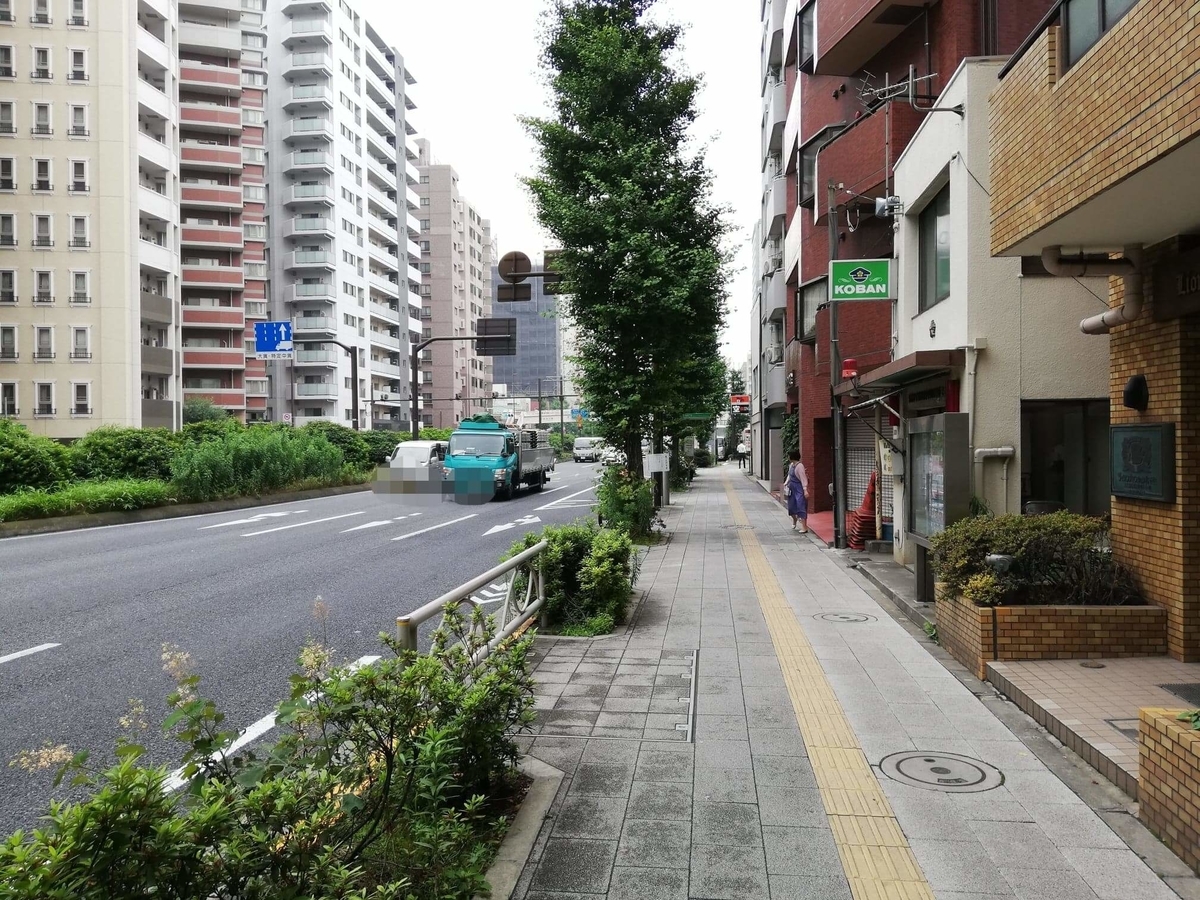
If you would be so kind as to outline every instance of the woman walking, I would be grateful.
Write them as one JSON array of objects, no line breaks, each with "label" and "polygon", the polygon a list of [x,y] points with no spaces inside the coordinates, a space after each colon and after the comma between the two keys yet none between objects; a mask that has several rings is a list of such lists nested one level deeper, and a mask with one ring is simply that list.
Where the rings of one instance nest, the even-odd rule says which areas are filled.
[{"label": "woman walking", "polygon": [[785,484],[785,490],[788,512],[792,519],[792,530],[803,534],[808,532],[807,522],[808,486],[806,471],[800,460],[799,451],[792,451],[789,455],[788,475]]}]

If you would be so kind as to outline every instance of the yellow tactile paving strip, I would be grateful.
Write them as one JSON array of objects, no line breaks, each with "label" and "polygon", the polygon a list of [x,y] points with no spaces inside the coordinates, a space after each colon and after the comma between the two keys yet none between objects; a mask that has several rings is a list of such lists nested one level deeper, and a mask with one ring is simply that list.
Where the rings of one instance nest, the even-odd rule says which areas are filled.
[{"label": "yellow tactile paving strip", "polygon": [[[769,629],[847,879],[855,900],[934,900],[934,896],[814,652],[788,603],[754,532],[739,529],[739,535],[754,587]],[[726,489],[735,525],[750,525],[732,485],[726,481]]]}]

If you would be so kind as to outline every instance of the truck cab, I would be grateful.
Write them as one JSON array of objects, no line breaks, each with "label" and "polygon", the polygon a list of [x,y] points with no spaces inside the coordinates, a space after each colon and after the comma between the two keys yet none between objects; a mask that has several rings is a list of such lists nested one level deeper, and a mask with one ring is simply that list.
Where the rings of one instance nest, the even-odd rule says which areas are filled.
[{"label": "truck cab", "polygon": [[456,481],[463,478],[485,491],[490,483],[493,495],[508,499],[519,487],[526,486],[540,490],[548,480],[555,458],[554,450],[550,447],[548,433],[543,431],[508,429],[493,419],[480,417],[462,422],[451,435],[445,465],[448,476]]}]

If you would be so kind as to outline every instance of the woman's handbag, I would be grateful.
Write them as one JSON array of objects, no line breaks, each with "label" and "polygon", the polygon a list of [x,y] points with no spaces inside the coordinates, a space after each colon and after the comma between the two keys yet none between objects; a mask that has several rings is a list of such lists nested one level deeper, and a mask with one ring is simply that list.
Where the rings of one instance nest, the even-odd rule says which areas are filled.
[{"label": "woman's handbag", "polygon": [[791,468],[789,465],[788,474],[782,487],[782,496],[786,499],[790,498],[791,492],[790,480],[791,472]]}]

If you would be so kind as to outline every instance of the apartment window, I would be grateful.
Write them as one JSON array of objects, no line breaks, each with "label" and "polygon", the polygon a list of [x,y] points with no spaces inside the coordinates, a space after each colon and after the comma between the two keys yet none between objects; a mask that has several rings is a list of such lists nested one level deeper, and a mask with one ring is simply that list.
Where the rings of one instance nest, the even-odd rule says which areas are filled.
[{"label": "apartment window", "polygon": [[813,70],[813,64],[815,53],[815,20],[816,4],[815,0],[807,5],[799,14],[800,36],[799,50],[797,59],[799,71],[811,74]]},{"label": "apartment window", "polygon": [[14,326],[0,326],[0,360],[9,361],[17,360],[19,357],[17,346],[17,328]]},{"label": "apartment window", "polygon": [[9,191],[15,190],[16,186],[15,181],[15,159],[11,158],[0,158],[0,190]]},{"label": "apartment window", "polygon": [[0,102],[0,135],[14,135],[16,132],[15,117],[15,110],[13,102]]},{"label": "apartment window", "polygon": [[51,19],[49,11],[49,0],[33,0],[32,7],[31,24],[46,25],[51,24]]},{"label": "apartment window", "polygon": [[[827,284],[826,279],[822,278],[801,287],[797,292],[797,323],[799,327],[797,338],[803,341],[815,340],[816,336],[816,315],[818,307],[827,300]],[[783,361],[781,357],[777,361]]]},{"label": "apartment window", "polygon": [[264,185],[244,184],[242,187],[244,201],[261,202],[266,202],[266,189]]},{"label": "apartment window", "polygon": [[15,17],[12,10],[12,0],[0,0],[0,22],[7,22],[11,23],[15,21]]},{"label": "apartment window", "polygon": [[17,301],[16,286],[16,274],[15,270],[0,270],[0,304],[15,304]]},{"label": "apartment window", "polygon": [[422,381],[426,383],[432,383],[433,379],[433,374],[431,370],[426,370],[422,372]]},{"label": "apartment window", "polygon": [[264,223],[244,223],[243,228],[245,240],[265,241],[266,237],[266,227]]},{"label": "apartment window", "polygon": [[950,293],[950,217],[949,212],[950,188],[947,184],[919,215],[919,255],[920,311],[924,312],[948,297]]},{"label": "apartment window", "polygon": [[420,197],[420,207],[426,208],[430,206],[430,197]]},{"label": "apartment window", "polygon": [[49,48],[41,47],[39,48],[34,48],[34,67],[31,77],[36,80],[47,80],[51,79],[51,57]]},{"label": "apartment window", "polygon": [[92,412],[90,401],[90,383],[86,382],[72,382],[72,401],[71,414],[74,416],[90,416]]},{"label": "apartment window", "polygon": [[89,273],[85,271],[76,271],[71,273],[72,283],[72,292],[70,298],[70,302],[77,304],[86,304],[90,303],[89,281]]},{"label": "apartment window", "polygon": [[34,215],[34,230],[33,247],[48,248],[53,246],[52,233],[52,221],[50,216],[42,215]]},{"label": "apartment window", "polygon": [[242,119],[243,125],[257,126],[261,126],[265,124],[265,111],[259,108],[249,107],[242,107]]},{"label": "apartment window", "polygon": [[68,25],[75,27],[86,27],[88,23],[86,17],[86,0],[71,0],[70,5],[70,15]]},{"label": "apartment window", "polygon": [[90,333],[88,327],[74,327],[72,330],[72,346],[70,355],[72,360],[86,360],[91,358],[90,345]]},{"label": "apartment window", "polygon": [[430,176],[427,174],[421,174],[420,177],[420,184],[430,184]]},{"label": "apartment window", "polygon": [[34,360],[49,360],[54,359],[53,328],[49,326],[35,326],[34,330],[35,334]]},{"label": "apartment window", "polygon": [[1137,0],[1067,0],[1063,10],[1063,25],[1067,36],[1066,45],[1066,62],[1068,66],[1074,65],[1104,34],[1111,30],[1124,14],[1136,4]]},{"label": "apartment window", "polygon": [[49,159],[37,159],[34,163],[35,174],[34,178],[34,182],[30,189],[36,191],[52,191],[51,174],[51,163]]},{"label": "apartment window", "polygon": [[430,252],[430,241],[426,240],[422,240],[420,243],[420,248],[422,252]]},{"label": "apartment window", "polygon": [[419,264],[419,269],[422,274],[431,274],[431,263],[427,262],[423,262]]},{"label": "apartment window", "polygon": [[53,416],[57,413],[54,407],[54,384],[51,382],[35,382],[36,403],[35,412],[35,416]]},{"label": "apartment window", "polygon": [[421,230],[426,231],[431,228],[431,219],[421,219],[420,224]]},{"label": "apartment window", "polygon": [[52,274],[49,270],[35,270],[34,275],[34,302],[44,304],[52,303],[54,299],[53,295]]},{"label": "apartment window", "polygon": [[0,247],[7,247],[11,248],[16,246],[15,216],[11,214],[0,214]]},{"label": "apartment window", "polygon": [[423,306],[421,309],[421,318],[425,318],[427,319],[432,317],[432,306]]},{"label": "apartment window", "polygon": [[0,77],[12,78],[15,77],[14,48],[10,45],[0,46]]},{"label": "apartment window", "polygon": [[245,278],[264,279],[267,277],[267,266],[265,262],[255,261],[245,261],[243,264]]},{"label": "apartment window", "polygon": [[70,172],[69,191],[79,193],[86,193],[89,189],[87,173],[87,164],[85,160],[72,160],[70,163]]},{"label": "apartment window", "polygon": [[0,383],[0,417],[14,417],[18,415],[19,411],[17,403],[17,385],[14,381],[13,382]]},{"label": "apartment window", "polygon": [[69,50],[70,64],[70,68],[68,74],[68,80],[78,82],[87,81],[88,77],[86,59],[86,52],[83,50]]},{"label": "apartment window", "polygon": [[69,135],[75,137],[86,137],[89,133],[87,126],[87,107],[80,105],[72,105],[70,108],[70,118]]},{"label": "apartment window", "polygon": [[242,37],[242,46],[247,48],[261,50],[266,48],[266,36],[262,34],[243,32]]},{"label": "apartment window", "polygon": [[32,133],[37,136],[47,136],[53,133],[52,129],[51,108],[49,104],[43,103],[35,103],[33,108],[34,116],[34,124],[32,129]]},{"label": "apartment window", "polygon": [[90,247],[88,220],[87,216],[71,216],[71,234],[69,245],[72,248],[85,248]]},{"label": "apartment window", "polygon": [[266,73],[249,71],[242,71],[242,86],[261,88],[266,86],[267,82],[267,78]]}]

